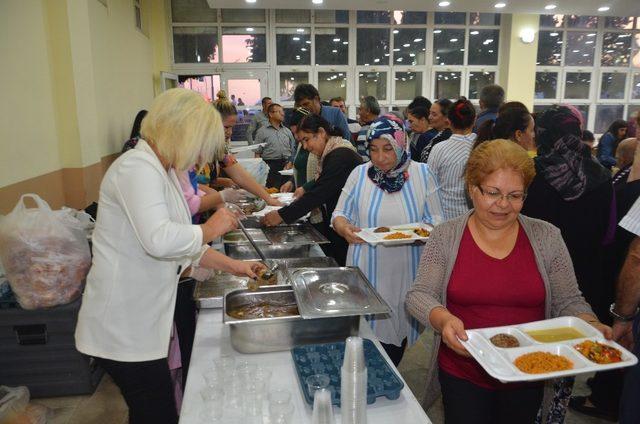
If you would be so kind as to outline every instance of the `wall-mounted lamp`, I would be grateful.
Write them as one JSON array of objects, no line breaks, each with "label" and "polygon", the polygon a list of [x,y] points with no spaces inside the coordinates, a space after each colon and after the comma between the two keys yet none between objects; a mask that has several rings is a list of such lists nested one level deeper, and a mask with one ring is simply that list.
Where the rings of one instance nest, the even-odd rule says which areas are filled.
[{"label": "wall-mounted lamp", "polygon": [[536,32],[534,29],[530,28],[524,28],[520,31],[519,36],[520,38],[523,43],[528,44],[532,43],[534,41]]}]

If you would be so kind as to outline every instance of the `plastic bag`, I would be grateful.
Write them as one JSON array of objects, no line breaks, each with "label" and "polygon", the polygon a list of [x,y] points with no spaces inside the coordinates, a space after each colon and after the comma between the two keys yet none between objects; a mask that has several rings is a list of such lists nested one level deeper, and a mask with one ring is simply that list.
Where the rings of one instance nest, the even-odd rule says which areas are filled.
[{"label": "plastic bag", "polygon": [[[71,302],[81,294],[83,282],[91,263],[91,257],[86,232],[87,223],[80,221],[69,208],[53,212],[45,201],[35,194],[24,194],[15,208],[7,216],[0,218],[0,258],[11,287],[21,307],[25,309],[33,309],[50,307]],[[31,198],[37,203],[37,208],[27,208],[24,204],[25,198]]]},{"label": "plastic bag", "polygon": [[264,186],[266,182],[269,171],[268,165],[260,158],[239,158],[237,160],[239,164],[243,166],[254,178],[260,185]]},{"label": "plastic bag", "polygon": [[24,386],[14,387],[0,386],[0,422],[4,422],[9,419],[24,411],[30,400],[30,394],[28,388]]}]

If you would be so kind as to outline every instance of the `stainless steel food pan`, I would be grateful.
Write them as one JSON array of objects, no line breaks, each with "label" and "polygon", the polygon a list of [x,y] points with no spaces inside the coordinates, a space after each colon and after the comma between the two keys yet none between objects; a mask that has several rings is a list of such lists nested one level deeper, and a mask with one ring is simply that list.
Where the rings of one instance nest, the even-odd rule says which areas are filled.
[{"label": "stainless steel food pan", "polygon": [[[275,244],[273,245],[261,245],[260,248],[267,258],[274,259],[301,257],[308,257],[309,255],[311,244],[291,245],[281,245]],[[250,259],[259,259],[258,255],[250,244],[225,244],[225,253],[230,257],[243,260]]]},{"label": "stainless steel food pan", "polygon": [[349,336],[358,334],[360,316],[355,316],[331,318],[303,319],[300,315],[271,318],[237,319],[228,315],[227,310],[240,306],[252,303],[266,302],[283,303],[295,303],[295,297],[290,287],[286,286],[263,287],[258,291],[238,290],[225,294],[223,321],[230,326],[230,334],[231,344],[235,350],[244,353],[258,353],[287,350],[299,345],[330,342],[342,340]]}]

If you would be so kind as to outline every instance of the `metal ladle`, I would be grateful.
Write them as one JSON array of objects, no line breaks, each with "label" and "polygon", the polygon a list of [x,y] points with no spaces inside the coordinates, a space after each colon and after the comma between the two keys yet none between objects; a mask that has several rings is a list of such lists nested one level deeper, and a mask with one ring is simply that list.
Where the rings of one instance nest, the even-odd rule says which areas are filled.
[{"label": "metal ladle", "polygon": [[[238,225],[241,230],[252,246],[264,264],[264,265],[268,267],[267,271],[260,277],[264,280],[268,280],[272,278],[275,274],[279,266],[275,262],[270,268],[267,264],[267,258],[258,246],[250,235],[247,230],[244,226],[242,222],[242,218],[238,218]],[[227,202],[226,207],[233,211],[242,213],[242,211],[237,205],[228,203]],[[244,214],[241,215],[244,217]]]}]

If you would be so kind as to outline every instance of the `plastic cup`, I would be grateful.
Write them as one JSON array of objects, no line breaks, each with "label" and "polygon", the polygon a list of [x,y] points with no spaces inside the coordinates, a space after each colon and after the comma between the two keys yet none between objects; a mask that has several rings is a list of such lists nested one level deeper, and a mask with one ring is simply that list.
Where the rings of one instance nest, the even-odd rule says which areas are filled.
[{"label": "plastic cup", "polygon": [[327,389],[330,383],[330,377],[325,374],[315,374],[308,376],[305,380],[310,396],[313,398],[316,391],[322,389]]},{"label": "plastic cup", "polygon": [[264,386],[264,382],[260,381],[255,381],[255,382],[245,385],[243,392],[243,412],[246,417],[262,417],[263,411],[263,402],[265,394]]},{"label": "plastic cup", "polygon": [[221,388],[213,388],[209,387],[200,392],[204,403],[204,408],[200,415],[200,418],[210,422],[215,421],[219,421],[222,419],[225,396],[225,391]]},{"label": "plastic cup", "polygon": [[289,408],[289,406],[293,406],[291,403],[291,394],[288,390],[284,389],[277,389],[269,392],[268,398],[269,402],[269,412],[271,416],[286,412]]},{"label": "plastic cup", "polygon": [[258,367],[255,374],[255,381],[261,381],[264,383],[265,387],[265,392],[269,391],[269,387],[272,375],[272,371],[268,369],[262,367]]},{"label": "plastic cup", "polygon": [[335,422],[331,400],[331,392],[324,388],[320,388],[315,392],[312,419],[312,424],[334,424]]},{"label": "plastic cup", "polygon": [[235,369],[235,358],[228,356],[222,356],[214,359],[214,364],[217,371],[221,375],[231,369]]},{"label": "plastic cup", "polygon": [[236,366],[236,374],[238,378],[246,384],[254,381],[256,376],[257,369],[257,365],[246,362],[243,362]]},{"label": "plastic cup", "polygon": [[218,372],[215,368],[207,371],[203,374],[203,378],[207,387],[224,387],[224,377],[218,373]]}]

